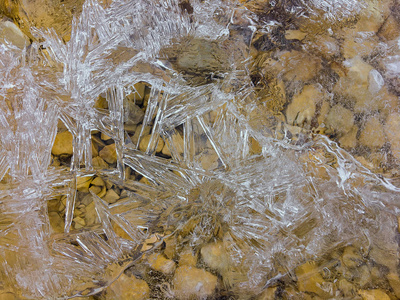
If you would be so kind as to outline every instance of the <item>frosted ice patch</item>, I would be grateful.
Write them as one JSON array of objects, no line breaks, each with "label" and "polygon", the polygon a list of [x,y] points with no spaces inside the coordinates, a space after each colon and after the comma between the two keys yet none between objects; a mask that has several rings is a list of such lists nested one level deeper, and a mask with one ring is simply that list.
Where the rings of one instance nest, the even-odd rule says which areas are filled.
[{"label": "frosted ice patch", "polygon": [[370,92],[374,94],[380,91],[384,84],[384,80],[382,76],[377,70],[374,69],[369,72],[369,84],[368,88]]}]

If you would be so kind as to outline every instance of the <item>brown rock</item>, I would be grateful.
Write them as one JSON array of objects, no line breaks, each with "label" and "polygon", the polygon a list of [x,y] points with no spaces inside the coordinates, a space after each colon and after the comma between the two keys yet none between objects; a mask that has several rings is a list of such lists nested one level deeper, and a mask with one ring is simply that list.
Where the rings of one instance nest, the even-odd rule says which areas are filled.
[{"label": "brown rock", "polygon": [[96,168],[100,168],[105,169],[109,167],[107,163],[99,156],[92,158],[92,166]]},{"label": "brown rock", "polygon": [[63,154],[66,155],[72,155],[73,153],[73,138],[72,134],[68,131],[63,131],[65,132],[58,133],[56,136],[53,146],[52,150],[52,154],[58,156]]}]

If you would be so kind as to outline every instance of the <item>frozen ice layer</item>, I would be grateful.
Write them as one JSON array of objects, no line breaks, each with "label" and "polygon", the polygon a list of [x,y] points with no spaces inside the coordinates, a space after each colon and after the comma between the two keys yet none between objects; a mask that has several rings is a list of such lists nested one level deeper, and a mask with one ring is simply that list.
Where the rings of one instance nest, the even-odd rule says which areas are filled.
[{"label": "frozen ice layer", "polygon": [[[119,0],[103,2],[88,0],[84,4],[68,2],[57,8],[47,0],[37,9],[31,6],[39,2],[0,5],[1,12],[7,16],[0,25],[0,296],[15,299],[67,299],[77,297],[92,299],[197,299],[232,297],[240,299],[307,298],[399,298],[399,278],[398,243],[400,140],[399,93],[396,78],[399,53],[398,35],[400,20],[388,1],[289,1],[131,1]],[[42,22],[37,18],[46,11],[53,12]],[[72,13],[61,20],[60,10],[68,10]]]}]

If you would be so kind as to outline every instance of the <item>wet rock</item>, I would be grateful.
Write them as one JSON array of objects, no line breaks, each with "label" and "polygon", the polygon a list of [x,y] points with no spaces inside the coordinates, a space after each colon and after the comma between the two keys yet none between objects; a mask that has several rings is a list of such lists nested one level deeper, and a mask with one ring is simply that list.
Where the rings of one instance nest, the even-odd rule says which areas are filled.
[{"label": "wet rock", "polygon": [[386,41],[389,41],[399,37],[400,33],[400,31],[399,33],[400,27],[398,22],[393,15],[390,15],[385,21],[384,23],[379,30],[378,35],[380,37]]},{"label": "wet rock", "polygon": [[142,109],[137,105],[132,102],[127,100],[128,101],[124,101],[124,118],[125,124],[134,125],[135,125],[143,121],[144,117],[144,113]]},{"label": "wet rock", "polygon": [[99,152],[99,156],[106,162],[110,164],[112,164],[116,163],[117,160],[116,147],[115,143],[106,146]]},{"label": "wet rock", "polygon": [[300,30],[286,30],[285,34],[285,38],[288,40],[303,40],[307,35],[307,33]]},{"label": "wet rock", "polygon": [[304,264],[299,266],[295,270],[296,275],[297,279],[297,284],[299,291],[304,292],[309,292],[314,293],[320,296],[325,298],[330,296],[328,292],[323,289],[324,280],[319,273],[317,268],[314,262],[308,262]]},{"label": "wet rock", "polygon": [[92,185],[99,186],[101,187],[105,185],[105,183],[101,177],[96,177],[96,179],[95,177],[91,183]]},{"label": "wet rock", "polygon": [[359,139],[361,144],[370,148],[371,149],[379,148],[382,147],[385,142],[385,135],[384,131],[383,126],[377,117],[371,117],[366,123],[363,130],[361,132],[360,139]]},{"label": "wet rock", "polygon": [[87,226],[89,226],[95,224],[97,221],[97,213],[95,209],[95,203],[92,201],[91,203],[87,205],[86,209],[85,220]]},{"label": "wet rock", "polygon": [[110,204],[115,203],[120,197],[113,189],[109,189],[106,193],[103,199]]},{"label": "wet rock", "polygon": [[374,289],[372,290],[359,290],[358,293],[362,298],[364,300],[390,300],[390,297],[383,291],[379,289]]},{"label": "wet rock", "polygon": [[[139,136],[142,130],[142,126],[143,127],[140,123],[140,125],[138,125],[136,130],[135,133],[131,139],[134,144],[138,144],[137,143],[139,139]],[[151,128],[151,126],[146,126],[143,130],[142,137],[150,134]]]},{"label": "wet rock", "polygon": [[275,295],[277,290],[277,287],[270,287],[266,289],[255,299],[260,300],[266,300],[275,299]]},{"label": "wet rock", "polygon": [[302,92],[294,96],[293,95],[293,100],[289,105],[286,111],[287,122],[292,125],[303,125],[303,123],[310,123],[312,118],[315,114],[316,108],[316,103],[323,99],[323,94],[318,88],[313,85],[307,85],[303,88]]},{"label": "wet rock", "polygon": [[339,140],[340,146],[346,149],[351,149],[355,147],[356,147],[357,143],[357,138],[356,140],[358,129],[358,127],[357,126],[353,126],[353,128],[346,134],[341,138]]},{"label": "wet rock", "polygon": [[338,133],[343,135],[344,134],[348,132],[353,128],[354,122],[354,118],[353,113],[349,110],[338,104],[331,108],[329,112],[325,121],[325,125],[328,127],[332,128]]},{"label": "wet rock", "polygon": [[194,255],[192,250],[190,249],[186,249],[180,253],[179,264],[179,266],[185,266],[183,265],[190,266],[195,266],[197,262],[197,257]]},{"label": "wet rock", "polygon": [[58,133],[56,136],[53,146],[52,150],[52,154],[58,156],[63,154],[66,155],[72,155],[73,153],[73,138],[72,134],[68,131],[63,131],[65,132]]},{"label": "wet rock", "polygon": [[84,176],[82,177],[78,177],[77,180],[77,190],[81,192],[88,193],[89,191],[89,187],[93,179],[93,177],[91,176]]},{"label": "wet rock", "polygon": [[354,112],[361,113],[378,110],[380,105],[381,90],[384,85],[384,83],[382,75],[370,65],[364,61],[360,57],[356,57],[345,62],[345,66],[347,67],[347,74],[339,79],[334,88],[334,92],[342,95],[354,103]]},{"label": "wet rock", "polygon": [[314,77],[322,67],[320,58],[311,55],[304,52],[296,51],[288,51],[283,53],[279,56],[279,60],[282,66],[281,74],[284,80],[289,81],[293,81],[293,80],[306,82]]},{"label": "wet rock", "polygon": [[174,293],[177,299],[205,299],[213,294],[216,288],[218,280],[216,276],[202,269],[199,269],[192,266],[181,266],[176,269],[174,277],[172,281],[174,289]]},{"label": "wet rock", "polygon": [[357,289],[354,285],[345,279],[340,279],[338,282],[338,287],[345,297],[353,297],[356,295]]},{"label": "wet rock", "polygon": [[101,193],[102,189],[102,187],[96,186],[91,186],[89,189],[89,191],[97,195],[100,193]]},{"label": "wet rock", "polygon": [[10,21],[4,21],[0,22],[0,43],[9,44],[11,44],[21,49],[25,47],[29,44],[29,40],[22,32],[17,25]]},{"label": "wet rock", "polygon": [[363,32],[355,32],[352,30],[345,30],[344,40],[342,44],[342,53],[345,59],[352,59],[359,56],[365,56],[370,54],[378,45],[379,39],[374,35],[367,34]]},{"label": "wet rock", "polygon": [[399,160],[400,160],[400,130],[399,132],[400,124],[400,114],[396,113],[393,113],[389,115],[389,116],[384,127],[384,130],[388,139],[391,144],[391,150],[393,155]]},{"label": "wet rock", "polygon": [[220,271],[220,272],[226,269],[227,269],[229,262],[229,256],[227,253],[223,243],[221,242],[214,242],[216,243],[211,243],[206,245],[202,247],[200,252],[203,260],[207,266],[213,269]]},{"label": "wet rock", "polygon": [[75,226],[74,225],[75,229],[79,229],[84,227],[85,225],[86,227],[86,223],[85,220],[81,217],[77,216],[79,217],[76,217],[73,219]]},{"label": "wet rock", "polygon": [[399,300],[400,298],[400,278],[398,274],[394,272],[390,272],[386,277],[394,293]]},{"label": "wet rock", "polygon": [[107,163],[99,156],[92,158],[92,165],[94,168],[98,168],[105,169],[109,167]]},{"label": "wet rock", "polygon": [[362,258],[359,252],[356,248],[352,246],[349,246],[345,248],[342,255],[342,261],[346,267],[353,268],[358,267],[362,262]]},{"label": "wet rock", "polygon": [[143,100],[145,93],[145,89],[146,85],[145,84],[140,82],[135,84],[134,87],[135,90],[133,92],[126,96],[127,98],[127,99],[136,104],[140,104],[144,101]]},{"label": "wet rock", "polygon": [[64,231],[64,222],[59,213],[55,212],[49,212],[49,218],[50,224],[52,228],[55,232],[60,233]]},{"label": "wet rock", "polygon": [[166,258],[161,254],[157,253],[152,253],[148,258],[148,263],[150,264],[151,268],[155,270],[163,273],[167,275],[171,274],[175,271],[176,265],[174,261]]},{"label": "wet rock", "polygon": [[114,299],[123,300],[144,300],[149,299],[150,294],[150,290],[148,284],[144,280],[138,279],[133,276],[129,276],[122,274],[115,282],[110,285],[106,292],[105,300],[116,300]]},{"label": "wet rock", "polygon": [[105,141],[111,140],[112,138],[107,135],[106,134],[102,132],[101,135],[101,139]]},{"label": "wet rock", "polygon": [[[141,140],[139,144],[139,150],[143,151],[144,152],[146,151],[151,138],[151,134],[144,136]],[[158,140],[156,148],[156,152],[161,152],[164,146],[164,142],[160,136],[158,139]]]},{"label": "wet rock", "polygon": [[13,293],[9,292],[4,292],[6,293],[0,293],[0,300],[15,300],[17,299]]}]

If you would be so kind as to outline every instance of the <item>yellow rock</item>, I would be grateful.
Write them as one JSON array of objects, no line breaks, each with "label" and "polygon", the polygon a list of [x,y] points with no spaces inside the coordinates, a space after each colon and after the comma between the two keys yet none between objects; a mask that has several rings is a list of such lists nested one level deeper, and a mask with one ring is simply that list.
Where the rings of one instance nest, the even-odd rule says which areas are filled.
[{"label": "yellow rock", "polygon": [[277,290],[277,287],[270,287],[266,289],[255,299],[260,300],[270,300],[275,299],[275,294]]},{"label": "yellow rock", "polygon": [[295,39],[299,40],[303,40],[307,35],[308,34],[299,30],[287,30],[285,33],[285,38],[289,40]]},{"label": "yellow rock", "polygon": [[[141,140],[139,144],[139,150],[143,151],[144,152],[146,151],[151,138],[151,134],[144,136]],[[156,148],[156,152],[160,152],[162,151],[164,146],[164,142],[160,136],[158,139],[158,140]]]},{"label": "yellow rock", "polygon": [[280,55],[279,60],[282,67],[282,72],[283,78],[287,81],[294,81],[292,80],[301,81],[307,81],[313,78],[318,72],[322,67],[320,58],[311,55],[304,52],[296,51],[285,51]]},{"label": "yellow rock", "polygon": [[389,41],[399,37],[400,35],[400,27],[398,21],[392,16],[394,15],[390,15],[385,21],[384,23],[379,30],[378,35],[380,37],[387,41]]},{"label": "yellow rock", "polygon": [[388,139],[391,144],[391,150],[393,155],[399,160],[400,160],[400,129],[399,131],[400,125],[400,114],[396,113],[393,113],[389,115],[389,116],[384,127],[385,132]]},{"label": "yellow rock", "polygon": [[105,183],[101,177],[96,177],[96,179],[95,177],[91,183],[93,185],[97,186],[101,186],[101,187],[105,185]]},{"label": "yellow rock", "polygon": [[307,85],[303,88],[302,92],[294,96],[293,95],[293,100],[289,105],[286,111],[287,122],[291,125],[303,125],[303,123],[310,123],[312,118],[315,114],[316,108],[316,102],[323,100],[323,93],[317,88],[313,85]]},{"label": "yellow rock", "polygon": [[140,100],[143,100],[145,92],[145,84],[140,82],[141,83],[136,83],[134,86],[135,91],[128,95],[127,96],[128,99],[135,102],[136,103],[140,102]]},{"label": "yellow rock", "polygon": [[150,294],[150,290],[148,284],[144,280],[138,279],[133,276],[130,277],[124,274],[122,274],[115,282],[111,284],[109,288],[106,291],[106,300],[117,300],[115,299],[122,300],[147,300]]},{"label": "yellow rock", "polygon": [[176,265],[174,261],[166,258],[162,255],[158,253],[153,253],[148,257],[148,261],[151,267],[152,268],[157,271],[161,272],[168,275],[173,273],[176,267]]},{"label": "yellow rock", "polygon": [[180,253],[179,264],[179,266],[187,265],[188,266],[195,266],[197,261],[197,259],[192,250],[190,249],[188,249]]},{"label": "yellow rock", "polygon": [[[182,155],[184,151],[183,139],[179,133],[178,133],[171,135],[171,139],[176,151],[177,151],[179,155]],[[172,156],[169,147],[169,140],[165,145],[162,150],[162,154],[169,156]]]},{"label": "yellow rock", "polygon": [[109,203],[111,204],[116,202],[120,197],[114,190],[110,189],[106,192],[106,193],[103,199]]},{"label": "yellow rock", "polygon": [[97,195],[102,191],[102,187],[98,186],[92,186],[89,188],[89,192],[90,191]]},{"label": "yellow rock", "polygon": [[92,158],[92,166],[96,168],[100,168],[105,169],[109,167],[107,163],[99,156]]},{"label": "yellow rock", "polygon": [[349,110],[338,104],[331,108],[331,109],[325,121],[325,125],[329,128],[333,128],[334,130],[340,134],[344,134],[350,131],[353,127],[354,122],[354,118],[353,113]]},{"label": "yellow rock", "polygon": [[62,154],[71,155],[73,154],[73,138],[72,134],[68,131],[63,131],[65,132],[58,133],[56,136],[53,146],[52,150],[52,154],[57,156]]},{"label": "yellow rock", "polygon": [[385,137],[383,126],[377,117],[371,117],[366,123],[364,128],[361,132],[360,138],[359,140],[361,144],[368,147],[372,149],[374,148],[378,148],[382,147],[386,140]]},{"label": "yellow rock", "polygon": [[103,149],[99,152],[99,156],[105,161],[110,164],[112,164],[116,163],[117,160],[116,147],[115,143],[114,143],[103,147]]},{"label": "yellow rock", "polygon": [[29,44],[29,40],[22,32],[17,25],[10,21],[2,21],[4,22],[0,22],[0,43],[4,43],[6,44],[10,43],[19,48],[22,49]]},{"label": "yellow rock", "polygon": [[358,130],[358,128],[357,126],[353,126],[353,128],[346,134],[341,138],[339,140],[340,146],[346,149],[351,149],[357,146],[357,140],[356,138]]},{"label": "yellow rock", "polygon": [[394,272],[390,272],[386,277],[387,278],[390,285],[393,290],[393,291],[396,296],[396,297],[400,299],[400,279],[398,274]]},{"label": "yellow rock", "polygon": [[1,293],[0,296],[0,300],[13,300],[17,299],[14,294],[10,292],[5,292],[7,293]]},{"label": "yellow rock", "polygon": [[386,293],[381,290],[377,289],[372,289],[374,290],[359,290],[358,293],[362,298],[364,300],[390,300],[390,298]]},{"label": "yellow rock", "polygon": [[299,291],[304,292],[311,292],[316,294],[322,297],[328,297],[329,293],[322,289],[323,284],[324,280],[318,271],[314,262],[308,262],[304,264],[297,267],[295,271],[297,278],[297,284]]},{"label": "yellow rock", "polygon": [[88,193],[89,191],[89,187],[93,179],[93,176],[85,176],[81,177],[78,177],[77,180],[77,190],[83,192]]},{"label": "yellow rock", "polygon": [[211,243],[206,245],[202,247],[200,252],[202,258],[206,265],[213,269],[220,271],[220,272],[226,269],[227,269],[229,262],[229,256],[227,253],[223,243],[221,242],[214,242],[216,243]]},{"label": "yellow rock", "polygon": [[342,260],[345,266],[350,267],[355,267],[359,266],[362,262],[362,258],[357,249],[356,248],[352,246],[349,246],[345,248],[343,253],[342,256]]},{"label": "yellow rock", "polygon": [[212,296],[216,288],[218,280],[216,276],[202,269],[199,269],[192,266],[181,266],[176,269],[174,277],[172,281],[175,297],[178,299],[205,299],[210,296]]}]

